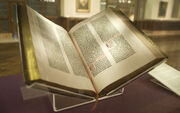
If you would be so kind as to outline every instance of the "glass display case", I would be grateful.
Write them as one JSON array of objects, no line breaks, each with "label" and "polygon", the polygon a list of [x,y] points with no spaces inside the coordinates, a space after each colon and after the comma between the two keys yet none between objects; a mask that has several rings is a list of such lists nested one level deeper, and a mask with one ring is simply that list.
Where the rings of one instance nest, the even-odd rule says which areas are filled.
[{"label": "glass display case", "polygon": [[[27,85],[24,80],[21,58],[21,53],[18,30],[17,13],[17,4],[22,5],[28,5],[46,18],[58,25],[61,26],[68,31],[75,25],[95,15],[100,12],[110,8],[114,8],[121,11],[130,19],[130,23],[147,36],[168,56],[167,64],[180,71],[180,0],[78,0],[6,0],[0,0],[0,90],[0,113],[56,113],[111,113],[109,112],[116,113],[151,113],[149,112],[158,113],[179,113],[180,107],[180,99],[178,95],[167,89],[155,84],[151,81],[153,77],[146,73],[145,73],[140,77],[126,85],[121,89],[119,89],[110,95],[100,98],[94,110],[93,107],[96,103],[96,99],[82,98],[70,95],[64,95],[61,93],[53,91],[49,88],[34,88],[30,85]],[[77,3],[81,2],[89,3],[88,11],[78,11]],[[178,88],[180,85],[176,84]]]}]

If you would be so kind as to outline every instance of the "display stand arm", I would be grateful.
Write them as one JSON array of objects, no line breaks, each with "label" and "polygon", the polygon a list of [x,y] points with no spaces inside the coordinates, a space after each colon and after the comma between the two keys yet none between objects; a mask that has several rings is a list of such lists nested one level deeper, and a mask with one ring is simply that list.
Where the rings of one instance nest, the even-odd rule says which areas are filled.
[{"label": "display stand arm", "polygon": [[[96,101],[96,99],[83,99],[75,97],[71,97],[57,94],[52,94],[52,103],[53,109],[56,113],[57,112],[73,108],[88,104],[92,103]],[[117,96],[122,95],[124,92],[124,88],[122,88],[112,94],[107,96],[102,97],[98,99],[100,101],[111,98]]]}]

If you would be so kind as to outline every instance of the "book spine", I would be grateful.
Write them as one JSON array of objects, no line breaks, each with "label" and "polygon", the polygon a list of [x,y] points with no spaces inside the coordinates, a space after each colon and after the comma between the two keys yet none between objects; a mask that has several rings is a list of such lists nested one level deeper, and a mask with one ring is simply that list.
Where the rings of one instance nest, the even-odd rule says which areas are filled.
[{"label": "book spine", "polygon": [[76,50],[78,54],[79,55],[84,67],[85,67],[85,69],[92,84],[96,94],[96,99],[98,102],[99,94],[99,93],[96,86],[94,82],[91,74],[89,70],[88,71],[88,67],[87,67],[82,55],[81,55],[79,50],[74,40],[72,38],[70,33],[69,35]]}]

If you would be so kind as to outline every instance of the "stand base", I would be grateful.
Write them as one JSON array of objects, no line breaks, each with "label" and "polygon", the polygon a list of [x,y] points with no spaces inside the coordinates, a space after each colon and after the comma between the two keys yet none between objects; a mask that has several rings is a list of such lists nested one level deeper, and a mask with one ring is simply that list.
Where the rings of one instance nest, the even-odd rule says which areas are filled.
[{"label": "stand base", "polygon": [[[56,113],[57,112],[65,110],[76,107],[87,104],[97,101],[94,99],[83,99],[75,97],[63,96],[65,95],[52,94],[52,103],[53,109]],[[112,94],[101,98],[99,98],[99,100],[103,100],[106,99],[120,95],[122,95],[124,91],[124,88],[120,89]]]}]

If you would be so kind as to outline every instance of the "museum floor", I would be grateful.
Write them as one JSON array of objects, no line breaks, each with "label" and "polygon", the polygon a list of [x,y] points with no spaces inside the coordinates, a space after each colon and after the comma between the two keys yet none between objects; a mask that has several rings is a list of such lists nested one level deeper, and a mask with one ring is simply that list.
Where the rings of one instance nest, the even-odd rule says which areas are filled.
[{"label": "museum floor", "polygon": [[[168,60],[168,64],[174,67],[179,70],[180,70],[180,32],[178,31],[160,31],[150,32],[146,31],[147,34],[152,36],[152,40],[157,43],[158,46],[167,54],[169,58]],[[11,39],[4,39],[3,41],[1,38],[0,43],[0,76],[3,76],[17,74],[21,73],[21,67],[20,58],[18,41],[14,41]]]}]

